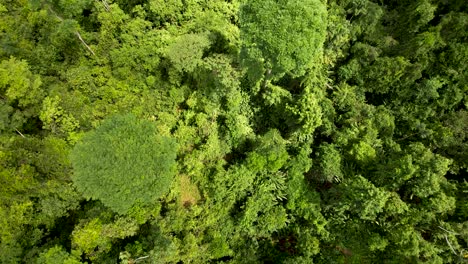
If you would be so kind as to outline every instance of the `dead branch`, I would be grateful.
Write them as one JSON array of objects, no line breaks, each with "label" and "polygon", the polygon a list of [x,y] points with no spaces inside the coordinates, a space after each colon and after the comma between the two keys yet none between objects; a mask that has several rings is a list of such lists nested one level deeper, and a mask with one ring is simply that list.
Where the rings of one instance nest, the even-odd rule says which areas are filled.
[{"label": "dead branch", "polygon": [[444,236],[447,243],[451,249],[453,253],[454,254],[458,256],[458,255],[454,249],[449,241],[447,236],[445,234]]},{"label": "dead branch", "polygon": [[75,31],[75,33],[79,39],[82,43],[88,50],[90,52],[95,56],[95,53],[93,51],[86,43],[82,38],[79,32],[77,31]]},{"label": "dead branch", "polygon": [[15,128],[16,132],[22,137],[25,138],[25,137],[19,130]]},{"label": "dead branch", "polygon": [[[83,45],[85,46],[87,50],[95,56],[95,54],[94,52],[87,44],[83,39],[78,31],[74,31],[75,34]],[[48,8],[55,16],[59,21],[63,22],[63,18],[58,15],[49,5]]]},{"label": "dead branch", "polygon": [[134,263],[135,261],[135,263],[144,259],[149,258],[149,256],[142,256],[144,257],[140,257],[136,259],[135,259]]},{"label": "dead branch", "polygon": [[[108,13],[109,11],[110,13],[110,7],[107,2],[106,0],[101,0],[103,1],[100,1]],[[95,0],[98,2],[99,2],[99,0]]]},{"label": "dead branch", "polygon": [[439,228],[449,233],[456,234],[454,235],[459,235],[459,234],[452,231],[450,231],[441,227],[442,226],[438,226]]}]

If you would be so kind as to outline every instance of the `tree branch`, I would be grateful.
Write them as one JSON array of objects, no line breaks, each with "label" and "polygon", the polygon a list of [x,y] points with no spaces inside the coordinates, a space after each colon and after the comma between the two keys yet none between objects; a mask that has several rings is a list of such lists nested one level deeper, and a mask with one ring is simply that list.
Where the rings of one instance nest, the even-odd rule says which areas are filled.
[{"label": "tree branch", "polygon": [[25,138],[25,137],[19,130],[15,128],[16,132],[22,137]]},{"label": "tree branch", "polygon": [[79,39],[82,43],[88,50],[89,51],[95,56],[95,53],[93,51],[86,43],[82,38],[79,32],[77,31],[75,31],[75,33]]},{"label": "tree branch", "polygon": [[445,234],[444,236],[447,243],[450,247],[453,253],[458,256],[458,255],[454,249],[453,248],[449,241],[447,236]]},{"label": "tree branch", "polygon": [[134,260],[135,263],[144,259],[149,258],[149,256],[142,256],[144,257],[140,257]]},{"label": "tree branch", "polygon": [[449,233],[456,234],[454,235],[459,235],[459,234],[452,231],[447,230],[443,228],[440,226],[438,226],[439,228]]},{"label": "tree branch", "polygon": [[[83,39],[78,31],[77,30],[74,32],[75,34],[81,42],[87,49],[90,52],[95,56],[95,54],[94,52],[87,44]],[[58,19],[62,22],[63,22],[63,18],[58,15],[49,5],[48,8],[55,16]]]},{"label": "tree branch", "polygon": [[[108,13],[109,11],[110,13],[110,7],[107,2],[106,0],[102,0],[101,2]],[[98,2],[99,2],[99,0],[95,0]]]}]

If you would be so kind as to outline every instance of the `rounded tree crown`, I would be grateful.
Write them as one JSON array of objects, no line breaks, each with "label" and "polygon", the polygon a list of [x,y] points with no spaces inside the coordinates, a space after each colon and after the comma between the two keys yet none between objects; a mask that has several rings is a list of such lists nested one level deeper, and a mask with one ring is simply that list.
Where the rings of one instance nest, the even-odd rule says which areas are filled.
[{"label": "rounded tree crown", "polygon": [[76,145],[71,154],[71,159],[74,171],[73,180],[78,190],[83,193],[86,198],[99,199],[102,203],[118,213],[126,213],[132,206],[150,204],[154,202],[168,191],[173,177],[176,171],[176,144],[173,139],[157,135],[153,123],[146,120],[138,120],[134,115],[116,115],[106,120],[95,130],[87,133]]}]

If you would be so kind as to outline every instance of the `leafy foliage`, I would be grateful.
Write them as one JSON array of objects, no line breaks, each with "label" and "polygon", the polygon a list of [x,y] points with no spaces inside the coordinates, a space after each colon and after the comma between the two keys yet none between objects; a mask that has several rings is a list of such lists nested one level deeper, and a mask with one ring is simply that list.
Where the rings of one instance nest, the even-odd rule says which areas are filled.
[{"label": "leafy foliage", "polygon": [[326,14],[325,4],[319,0],[293,1],[260,1],[252,0],[242,5],[240,11],[241,38],[243,47],[241,53],[245,65],[251,71],[259,71],[255,68],[263,69],[267,75],[277,78],[287,73],[296,76],[304,75],[306,70],[310,69],[320,55],[325,38]]},{"label": "leafy foliage", "polygon": [[429,0],[400,1],[390,0],[209,0],[71,0],[0,0],[0,213],[0,263],[465,263],[468,259],[468,140],[468,32],[468,10],[465,1]]},{"label": "leafy foliage", "polygon": [[175,172],[176,145],[173,139],[157,135],[154,125],[147,121],[142,121],[131,115],[114,116],[106,120],[97,129],[86,134],[74,148],[70,158],[74,168],[73,180],[79,190],[86,198],[99,199],[107,206],[119,213],[126,213],[134,206],[149,204],[153,203],[168,191]]}]

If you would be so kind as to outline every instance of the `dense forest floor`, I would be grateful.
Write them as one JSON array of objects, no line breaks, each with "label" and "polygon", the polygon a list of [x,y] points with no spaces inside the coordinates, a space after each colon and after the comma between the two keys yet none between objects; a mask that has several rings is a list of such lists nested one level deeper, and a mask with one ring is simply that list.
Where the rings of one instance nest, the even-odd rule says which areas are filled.
[{"label": "dense forest floor", "polygon": [[468,2],[463,0],[51,0],[0,0],[0,263],[128,263],[467,263],[468,257]]}]

